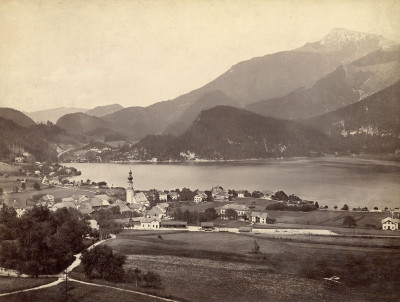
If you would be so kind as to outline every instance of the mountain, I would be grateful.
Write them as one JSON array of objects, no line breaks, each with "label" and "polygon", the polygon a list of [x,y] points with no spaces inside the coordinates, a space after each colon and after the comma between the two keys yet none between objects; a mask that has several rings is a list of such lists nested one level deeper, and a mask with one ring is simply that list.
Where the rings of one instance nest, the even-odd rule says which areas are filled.
[{"label": "mountain", "polygon": [[397,83],[358,102],[337,110],[309,120],[308,124],[320,129],[325,133],[331,136],[355,136],[357,135],[382,136],[400,137],[400,80]]},{"label": "mountain", "polygon": [[88,110],[88,109],[79,108],[73,107],[58,107],[60,108],[56,108],[45,110],[30,112],[26,113],[28,116],[36,122],[40,122],[45,123],[49,121],[55,124],[56,123],[58,119],[64,115],[79,112],[84,112]]},{"label": "mountain", "polygon": [[204,159],[240,159],[297,156],[305,156],[318,153],[327,148],[328,138],[316,129],[294,122],[265,117],[245,110],[229,106],[218,106],[201,112],[191,126],[181,135],[177,137],[169,136],[150,136],[141,140],[136,146],[140,150],[144,150],[148,158],[156,157],[163,159],[176,159],[188,156]]},{"label": "mountain", "polygon": [[263,115],[286,119],[306,119],[318,116],[338,109],[359,101],[360,99],[385,88],[393,84],[400,79],[400,47],[397,45],[375,51],[351,63],[339,66],[336,70],[319,80],[311,88],[299,88],[283,97],[271,99],[251,104],[246,107],[249,110]]},{"label": "mountain", "polygon": [[129,111],[132,115],[136,109],[139,115],[147,114],[147,118],[156,119],[155,133],[178,134],[183,133],[191,122],[186,116],[188,111],[190,116],[196,116],[200,111],[195,112],[195,107],[200,110],[211,108],[199,105],[202,101],[210,99],[206,95],[213,95],[217,91],[225,95],[230,101],[221,105],[244,106],[265,100],[282,97],[302,87],[306,89],[313,86],[318,80],[332,72],[342,64],[351,62],[392,43],[381,36],[341,29],[334,29],[318,42],[308,43],[301,47],[290,51],[284,51],[255,58],[241,62],[233,66],[226,72],[204,86],[171,100],[157,103],[145,108],[139,107],[130,107]]},{"label": "mountain", "polygon": [[75,134],[84,134],[95,130],[99,128],[107,128],[112,129],[113,125],[112,124],[98,117],[93,116],[83,113],[79,112],[77,113],[73,113],[64,115],[57,121],[56,125],[61,128],[67,130],[68,133]]},{"label": "mountain", "polygon": [[118,104],[111,104],[113,105],[99,106],[98,106],[85,112],[86,114],[99,117],[106,115],[111,114],[125,108]]},{"label": "mountain", "polygon": [[31,118],[19,111],[11,108],[0,108],[0,117],[7,119],[12,121],[18,125],[24,127],[34,125],[35,123]]},{"label": "mountain", "polygon": [[394,152],[400,148],[400,80],[397,83],[358,102],[337,110],[309,120],[306,123],[321,130],[328,135],[336,139],[342,150],[349,151],[375,153],[390,153]]},{"label": "mountain", "polygon": [[154,134],[161,133],[165,126],[165,115],[158,115],[151,112],[148,107],[129,107],[107,115],[103,116],[102,119],[109,123],[113,125],[110,129],[112,129],[124,135],[128,138],[132,140],[138,140],[143,137],[150,134]]},{"label": "mountain", "polygon": [[24,127],[19,125],[13,121],[2,117],[0,117],[0,161],[10,162],[14,162],[14,157],[22,155],[25,151],[34,156],[34,159],[41,161],[57,161],[57,147],[55,143],[59,143],[62,142],[63,131],[54,125],[39,125],[33,124],[28,127]]},{"label": "mountain", "polygon": [[223,105],[228,105],[237,107],[241,107],[236,101],[230,98],[224,93],[221,91],[217,90],[206,93],[193,103],[182,113],[177,122],[171,124],[165,129],[164,134],[168,134],[177,135],[182,134],[191,124],[199,113],[204,110],[212,108],[216,106]]}]

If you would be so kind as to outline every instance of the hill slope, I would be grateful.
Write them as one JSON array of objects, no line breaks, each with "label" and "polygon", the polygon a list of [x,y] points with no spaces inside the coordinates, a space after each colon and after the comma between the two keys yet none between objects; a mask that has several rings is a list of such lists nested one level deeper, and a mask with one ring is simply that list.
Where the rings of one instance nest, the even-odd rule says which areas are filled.
[{"label": "hill slope", "polygon": [[24,127],[34,125],[35,123],[31,118],[19,111],[11,108],[0,108],[0,117],[7,119],[12,121],[18,125]]},{"label": "hill slope", "polygon": [[327,138],[319,131],[298,123],[260,116],[248,111],[228,106],[218,106],[211,109],[202,111],[186,132],[176,138],[169,136],[156,136],[146,137],[137,144],[138,148],[144,150],[149,158],[154,157],[165,159],[172,158],[177,159],[182,156],[181,153],[192,154],[198,158],[207,159],[240,159],[311,155],[315,152],[319,152],[326,148]]},{"label": "hill slope", "polygon": [[83,134],[95,130],[99,128],[108,128],[112,129],[113,125],[110,123],[98,117],[93,116],[83,113],[79,112],[77,113],[73,113],[64,115],[57,121],[56,125],[63,129],[72,134]]},{"label": "hill slope", "polygon": [[365,134],[372,136],[389,136],[396,137],[400,136],[400,80],[397,83],[358,102],[337,110],[312,119],[308,123],[313,126],[332,136],[341,136]]},{"label": "hill slope", "polygon": [[72,107],[60,107],[58,108],[44,110],[26,113],[26,114],[36,122],[41,122],[45,123],[49,121],[55,124],[59,118],[63,116],[64,115],[72,113],[83,112],[87,110],[87,109]]},{"label": "hill slope", "polygon": [[[129,112],[133,115],[146,115],[146,119],[154,119],[156,123],[153,130],[153,134],[160,133],[169,133],[178,134],[183,132],[191,121],[182,121],[187,111],[193,111],[196,106],[198,110],[207,109],[207,106],[192,105],[200,100],[207,100],[206,95],[215,91],[219,91],[232,101],[223,105],[243,106],[268,99],[281,97],[301,87],[310,87],[320,78],[335,70],[339,65],[358,59],[391,43],[381,36],[339,29],[334,29],[320,41],[307,44],[295,50],[275,53],[241,62],[235,65],[226,72],[214,80],[200,88],[171,100],[157,103],[145,108],[139,107],[130,107]],[[148,130],[143,133],[150,133],[151,127],[147,126]],[[197,111],[194,116],[201,112]],[[135,109],[139,113],[134,113]]]},{"label": "hill slope", "polygon": [[86,114],[99,117],[106,115],[111,114],[118,111],[122,109],[124,109],[124,107],[118,104],[111,104],[113,105],[99,106],[98,106],[85,112]]},{"label": "hill slope", "polygon": [[248,105],[247,109],[265,116],[272,116],[285,119],[306,119],[318,116],[338,109],[359,101],[360,99],[385,88],[393,84],[400,79],[400,48],[397,46],[392,48],[382,49],[368,55],[352,63],[338,67],[335,71],[329,74],[318,81],[311,87],[306,89],[302,88],[296,90],[283,97],[268,100]]},{"label": "hill slope", "polygon": [[33,125],[29,127],[23,127],[10,120],[0,117],[0,161],[14,162],[14,156],[19,156],[25,152],[27,152],[34,156],[35,159],[41,161],[57,161],[57,155],[56,146],[50,142],[56,142],[60,140],[60,136],[63,135],[63,131],[59,128],[53,125],[49,126],[45,125]]},{"label": "hill slope", "polygon": [[400,149],[400,80],[397,83],[358,102],[345,107],[333,112],[311,119],[307,123],[322,131],[331,137],[335,138],[338,150],[342,151],[355,153],[359,152],[374,153],[392,153]]}]

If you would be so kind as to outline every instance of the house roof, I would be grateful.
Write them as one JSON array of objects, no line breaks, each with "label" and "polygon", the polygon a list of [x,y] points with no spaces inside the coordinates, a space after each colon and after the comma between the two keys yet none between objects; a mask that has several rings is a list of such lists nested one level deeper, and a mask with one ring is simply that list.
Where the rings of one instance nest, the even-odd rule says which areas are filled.
[{"label": "house roof", "polygon": [[160,220],[156,218],[150,218],[142,217],[140,218],[139,219],[140,223],[150,223],[154,221],[160,222]]},{"label": "house roof", "polygon": [[139,193],[135,193],[134,198],[137,203],[148,202],[148,200],[144,193],[142,192],[137,192]]},{"label": "house roof", "polygon": [[380,222],[384,223],[390,221],[393,223],[400,223],[400,219],[394,219],[390,217],[389,217],[382,219],[382,221]]},{"label": "house roof", "polygon": [[104,202],[100,199],[96,197],[92,197],[94,198],[91,198],[90,203],[92,207],[99,207],[104,206],[103,203]]},{"label": "house roof", "polygon": [[63,201],[58,203],[57,203],[52,206],[53,209],[68,208],[76,208],[75,204],[73,202],[67,201]]},{"label": "house roof", "polygon": [[268,213],[264,212],[253,212],[252,211],[251,216],[256,217],[264,218],[268,218]]},{"label": "house roof", "polygon": [[96,198],[98,198],[102,200],[106,200],[109,201],[110,199],[110,197],[108,195],[104,194],[99,194],[101,195],[96,195]]},{"label": "house roof", "polygon": [[214,227],[214,223],[212,222],[201,222],[201,227]]},{"label": "house roof", "polygon": [[132,203],[133,204],[130,204],[127,206],[131,209],[135,209],[133,210],[137,209],[140,209],[144,207],[142,204],[138,204]]},{"label": "house roof", "polygon": [[67,198],[62,198],[62,202],[74,202],[74,199],[71,197],[65,197]]},{"label": "house roof", "polygon": [[188,223],[184,221],[170,220],[165,220],[160,222],[162,223],[160,224],[165,225],[182,225],[186,226],[187,224]]},{"label": "house roof", "polygon": [[248,207],[244,205],[234,204],[226,204],[226,205],[219,207],[215,208],[218,209],[232,209],[238,211],[249,211],[249,208]]},{"label": "house roof", "polygon": [[155,206],[151,209],[148,211],[147,215],[151,216],[156,215],[161,215],[165,213],[166,211],[162,208],[157,205],[158,206]]}]

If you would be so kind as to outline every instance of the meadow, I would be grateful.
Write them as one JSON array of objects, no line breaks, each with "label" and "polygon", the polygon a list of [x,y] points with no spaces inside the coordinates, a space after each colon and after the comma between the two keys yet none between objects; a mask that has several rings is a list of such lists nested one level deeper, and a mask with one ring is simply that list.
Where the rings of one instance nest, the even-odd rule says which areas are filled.
[{"label": "meadow", "polygon": [[[104,288],[96,286],[83,284],[75,282],[69,282],[69,287],[68,301],[73,302],[91,302],[95,301],[102,302],[116,301],[121,302],[129,302],[133,301],[138,302],[157,302],[161,301],[160,299],[143,296],[141,295],[109,288]],[[58,302],[64,302],[66,301],[64,288],[66,287],[62,284],[48,288],[14,294],[0,297],[0,301],[5,302],[19,302],[23,301],[30,302],[41,302],[45,301]]]},{"label": "meadow", "polygon": [[46,284],[50,283],[56,280],[56,278],[22,278],[4,277],[0,277],[0,294],[2,293],[11,292],[19,290],[26,289]]},{"label": "meadow", "polygon": [[[156,290],[158,294],[188,301],[238,301],[373,301],[379,299],[383,301],[398,301],[397,290],[399,285],[400,260],[398,256],[398,248],[386,248],[379,245],[383,242],[372,241],[369,247],[359,247],[361,241],[342,240],[335,238],[335,245],[314,241],[305,243],[292,240],[281,240],[229,233],[183,232],[161,232],[125,230],[114,239],[105,243],[117,251],[128,256],[127,267],[137,267],[143,271],[152,270],[160,274],[163,280],[163,288]],[[250,253],[255,239],[260,247],[261,254]],[[341,279],[339,284],[322,279],[337,276]],[[81,271],[80,278],[84,279]]]}]

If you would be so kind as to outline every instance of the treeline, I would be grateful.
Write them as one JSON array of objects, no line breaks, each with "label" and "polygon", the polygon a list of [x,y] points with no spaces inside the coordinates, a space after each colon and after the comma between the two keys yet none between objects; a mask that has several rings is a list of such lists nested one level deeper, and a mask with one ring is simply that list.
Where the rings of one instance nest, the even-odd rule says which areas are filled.
[{"label": "treeline", "polygon": [[83,250],[85,247],[84,237],[92,232],[87,221],[77,210],[64,208],[60,209],[55,212],[50,212],[47,208],[41,207],[35,207],[18,219],[14,209],[4,205],[0,212],[0,266],[6,268],[16,270],[30,275],[36,277],[40,274],[51,274],[60,272],[68,266],[74,259],[73,255]]},{"label": "treeline", "polygon": [[190,224],[194,224],[198,222],[202,222],[211,221],[217,218],[218,218],[218,214],[214,208],[208,208],[203,212],[197,212],[187,210],[183,211],[179,208],[175,208],[172,214],[172,216],[175,220],[179,220],[184,221]]}]

